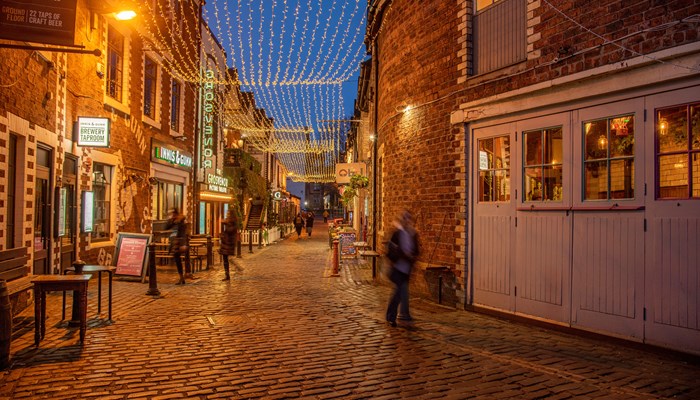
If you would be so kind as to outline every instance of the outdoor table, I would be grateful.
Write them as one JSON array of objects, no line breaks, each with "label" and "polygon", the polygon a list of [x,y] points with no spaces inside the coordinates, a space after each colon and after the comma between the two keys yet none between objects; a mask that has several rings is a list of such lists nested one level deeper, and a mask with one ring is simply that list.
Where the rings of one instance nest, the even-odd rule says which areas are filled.
[{"label": "outdoor table", "polygon": [[37,275],[31,281],[34,285],[34,300],[35,330],[35,344],[37,348],[45,335],[46,303],[46,293],[53,291],[73,291],[79,295],[80,343],[84,343],[85,336],[87,325],[87,318],[86,314],[87,308],[88,283],[92,275]]},{"label": "outdoor table", "polygon": [[[108,273],[108,320],[112,321],[112,289],[113,275],[116,270],[116,266],[87,265],[83,266],[83,273],[91,273],[98,272],[98,314],[101,314],[101,277],[103,272]],[[65,318],[65,308],[66,296],[64,291],[63,296],[63,311],[62,318]],[[73,267],[68,267],[64,272],[64,274],[75,271]]]}]

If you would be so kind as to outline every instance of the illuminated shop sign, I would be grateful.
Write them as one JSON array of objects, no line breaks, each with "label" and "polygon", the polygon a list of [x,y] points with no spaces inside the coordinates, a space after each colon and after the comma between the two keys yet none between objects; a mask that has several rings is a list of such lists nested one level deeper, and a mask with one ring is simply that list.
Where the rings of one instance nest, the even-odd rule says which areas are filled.
[{"label": "illuminated shop sign", "polygon": [[85,117],[78,117],[76,138],[78,146],[93,147],[109,147],[110,131],[110,120],[107,118]]},{"label": "illuminated shop sign", "polygon": [[214,148],[214,100],[215,96],[214,89],[214,80],[215,76],[213,70],[207,70],[205,73],[205,80],[203,95],[203,109],[202,142],[202,155],[201,164],[202,168],[212,168],[213,164]]},{"label": "illuminated shop sign", "polygon": [[162,164],[178,167],[186,169],[191,169],[193,164],[193,157],[188,153],[176,148],[174,148],[163,143],[153,140],[152,145],[152,161]]},{"label": "illuminated shop sign", "polygon": [[228,188],[229,186],[227,178],[218,175],[212,174],[207,174],[207,186],[209,191],[223,193],[228,193]]},{"label": "illuminated shop sign", "polygon": [[69,46],[75,46],[75,25],[77,0],[0,0],[0,38],[20,41]]},{"label": "illuminated shop sign", "polygon": [[366,165],[363,163],[337,163],[336,166],[336,183],[341,184],[349,184],[351,176],[358,174],[365,175]]}]

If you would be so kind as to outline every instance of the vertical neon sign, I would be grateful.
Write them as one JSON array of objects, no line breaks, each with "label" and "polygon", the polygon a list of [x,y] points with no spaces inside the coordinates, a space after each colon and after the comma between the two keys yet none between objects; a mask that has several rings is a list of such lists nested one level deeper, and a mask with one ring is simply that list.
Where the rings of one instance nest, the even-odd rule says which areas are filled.
[{"label": "vertical neon sign", "polygon": [[202,168],[213,168],[214,142],[214,128],[213,124],[214,116],[214,72],[208,69],[205,73],[206,80],[204,85],[203,104],[202,148]]}]

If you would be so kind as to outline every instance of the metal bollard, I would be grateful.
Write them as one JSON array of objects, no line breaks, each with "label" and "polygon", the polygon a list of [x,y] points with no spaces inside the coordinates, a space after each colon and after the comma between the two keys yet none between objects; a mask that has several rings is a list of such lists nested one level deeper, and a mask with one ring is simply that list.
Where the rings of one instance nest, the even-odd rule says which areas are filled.
[{"label": "metal bollard", "polygon": [[241,255],[242,249],[242,245],[240,235],[240,233],[239,233],[236,241],[237,247],[237,253],[236,257],[238,258],[242,258],[242,253]]},{"label": "metal bollard", "polygon": [[249,241],[248,239],[249,249],[249,253],[252,254],[253,252],[253,234],[251,230],[248,231],[248,235]]},{"label": "metal bollard", "polygon": [[263,233],[262,228],[258,230],[258,249],[262,249],[263,247]]},{"label": "metal bollard", "polygon": [[[79,292],[73,290],[72,308],[71,319],[67,324],[72,327],[80,326],[80,305]],[[74,269],[74,274],[79,275],[83,273],[83,269],[86,263],[81,260],[75,260],[72,265]]]},{"label": "metal bollard", "polygon": [[161,294],[157,286],[156,261],[156,244],[153,242],[151,242],[148,247],[149,247],[149,268],[148,272],[149,276],[149,288],[146,294],[153,296],[158,296]]},{"label": "metal bollard", "polygon": [[9,292],[5,280],[0,279],[0,369],[4,369],[10,365],[10,361],[12,334],[12,325],[13,321],[12,314],[12,309],[9,296]]},{"label": "metal bollard", "polygon": [[211,235],[207,235],[206,239],[207,239],[206,247],[207,249],[207,263],[206,268],[208,271],[213,264],[213,244]]},{"label": "metal bollard", "polygon": [[339,273],[339,240],[333,240],[333,268],[331,276],[336,277],[340,276]]}]

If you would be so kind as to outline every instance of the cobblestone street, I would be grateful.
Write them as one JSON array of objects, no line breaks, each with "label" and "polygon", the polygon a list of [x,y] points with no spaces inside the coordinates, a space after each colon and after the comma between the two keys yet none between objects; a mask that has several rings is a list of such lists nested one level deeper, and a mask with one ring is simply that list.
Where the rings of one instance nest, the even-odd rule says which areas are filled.
[{"label": "cobblestone street", "polygon": [[95,276],[90,284],[87,339],[83,347],[78,346],[78,330],[60,322],[61,293],[51,293],[46,300],[49,308],[46,336],[37,350],[34,346],[32,306],[16,318],[11,369],[0,372],[0,399],[65,399],[88,398],[110,399],[235,398],[470,398],[563,399],[700,398],[698,360],[663,352],[653,352],[529,326],[469,312],[453,310],[415,299],[411,305],[416,324],[410,329],[385,325],[383,313],[391,288],[371,283],[371,269],[362,261],[344,263],[340,278],[331,277],[326,225],[318,224],[311,238],[293,236],[248,255],[247,247],[231,282],[222,282],[223,273],[218,261],[212,270],[197,272],[197,279],[177,287],[174,268],[159,270],[160,299],[146,296],[147,284],[115,279],[113,324],[106,321],[106,304],[98,317]]}]

